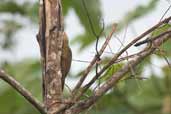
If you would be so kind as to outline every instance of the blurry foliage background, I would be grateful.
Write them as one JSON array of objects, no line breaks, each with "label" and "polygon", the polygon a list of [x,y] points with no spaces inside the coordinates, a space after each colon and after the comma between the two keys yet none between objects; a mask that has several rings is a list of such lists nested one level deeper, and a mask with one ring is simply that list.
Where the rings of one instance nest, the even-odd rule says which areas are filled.
[{"label": "blurry foliage background", "polygon": [[[92,108],[85,112],[87,114],[171,114],[171,69],[166,64],[159,68],[162,72],[162,76],[157,76],[151,65],[151,62],[154,57],[164,61],[163,55],[160,52],[155,55],[146,59],[145,61],[135,68],[136,76],[131,76],[131,74],[127,74],[126,78],[120,81],[116,87],[100,99]],[[0,67],[4,69],[22,84],[32,92],[34,96],[41,100],[41,72],[40,61],[31,58],[26,60],[22,60],[19,62],[15,62],[11,63],[7,61],[1,61]],[[0,114],[39,114],[29,103],[7,84],[0,79]],[[87,17],[83,8],[81,0],[62,0],[63,6],[63,10],[64,16],[67,16],[68,12],[72,9],[76,14],[82,26],[85,30],[84,33],[78,35],[71,41],[73,45],[75,44],[79,44],[79,51],[83,50],[90,45],[94,43],[96,39],[92,34]],[[14,15],[18,15],[25,18],[29,19],[33,23],[38,24],[38,3],[26,1],[22,3],[17,2],[14,0],[1,0],[0,7],[0,16],[3,14]],[[13,38],[16,32],[24,27],[23,23],[20,22],[20,20],[8,19],[4,20],[0,19],[0,46],[1,50],[9,50],[15,47],[17,43]],[[159,0],[149,0],[149,3],[146,5],[141,5],[137,6],[134,10],[129,11],[122,19],[118,24],[118,32],[119,32],[130,23],[131,23],[153,12],[158,5]],[[97,33],[101,29],[102,17],[101,4],[99,0],[86,0],[86,4],[90,13],[90,14],[94,27]],[[99,79],[101,83],[102,82],[109,78],[111,74],[117,71],[124,63],[115,65],[108,69],[104,75]],[[171,53],[168,51],[171,50],[170,40],[161,47],[166,50],[164,56],[170,61]],[[134,79],[134,77],[143,77],[144,71],[147,67],[151,69],[151,73],[148,79],[142,80]],[[108,33],[110,29],[112,24],[106,26],[104,33]],[[87,95],[91,94],[91,90],[87,91]],[[81,74],[81,71],[78,71],[78,74]],[[109,56],[106,61],[110,59]]]}]

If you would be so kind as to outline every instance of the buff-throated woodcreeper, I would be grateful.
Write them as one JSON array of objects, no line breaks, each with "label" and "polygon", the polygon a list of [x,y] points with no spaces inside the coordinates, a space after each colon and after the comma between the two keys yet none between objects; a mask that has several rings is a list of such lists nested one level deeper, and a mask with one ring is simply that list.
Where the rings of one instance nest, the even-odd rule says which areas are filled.
[{"label": "buff-throated woodcreeper", "polygon": [[62,78],[61,83],[62,81],[62,90],[63,90],[65,82],[65,79],[69,71],[71,66],[72,56],[72,52],[69,46],[68,38],[66,33],[64,33],[63,40],[62,52],[61,59],[61,64]]}]

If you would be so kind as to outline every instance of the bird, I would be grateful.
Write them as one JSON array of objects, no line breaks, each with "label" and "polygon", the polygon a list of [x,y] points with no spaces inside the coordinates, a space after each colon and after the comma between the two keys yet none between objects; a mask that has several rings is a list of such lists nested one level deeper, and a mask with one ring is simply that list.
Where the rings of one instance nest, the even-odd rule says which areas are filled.
[{"label": "bird", "polygon": [[72,52],[70,47],[69,44],[68,36],[67,36],[66,32],[64,32],[63,41],[62,49],[61,62],[61,68],[62,76],[61,80],[62,86],[62,91],[63,91],[65,83],[65,78],[66,78],[68,73],[69,73],[71,65],[72,59]]}]

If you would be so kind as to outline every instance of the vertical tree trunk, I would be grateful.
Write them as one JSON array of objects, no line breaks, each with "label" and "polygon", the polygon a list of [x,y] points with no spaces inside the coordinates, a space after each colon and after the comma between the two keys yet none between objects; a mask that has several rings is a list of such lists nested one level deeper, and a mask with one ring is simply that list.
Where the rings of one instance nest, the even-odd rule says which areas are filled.
[{"label": "vertical tree trunk", "polygon": [[62,39],[64,34],[63,29],[63,22],[61,6],[61,1],[59,0],[43,0],[41,1],[40,2],[40,7],[39,11],[40,21],[40,28],[38,37],[38,41],[40,46],[42,59],[43,69],[43,101],[48,114],[55,114],[56,111],[60,106],[62,99],[62,88],[61,79],[62,75],[61,71],[61,67]]}]

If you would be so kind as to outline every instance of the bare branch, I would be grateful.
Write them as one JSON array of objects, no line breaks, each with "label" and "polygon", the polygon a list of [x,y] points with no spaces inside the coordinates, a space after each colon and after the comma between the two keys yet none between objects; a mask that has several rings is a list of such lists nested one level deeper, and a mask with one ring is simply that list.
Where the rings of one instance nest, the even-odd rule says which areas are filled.
[{"label": "bare branch", "polygon": [[6,71],[0,70],[0,78],[6,82],[10,85],[17,91],[29,102],[38,110],[40,110],[38,111],[42,114],[46,114],[46,112],[45,112],[43,104],[39,102],[36,98],[34,98],[32,94],[26,89],[18,82],[11,76],[8,74],[4,72]]},{"label": "bare branch", "polygon": [[[94,65],[98,59],[99,58],[95,55],[93,59],[90,63],[86,70],[84,71],[83,75],[80,79],[73,91],[74,95],[76,93],[81,86],[86,77]],[[115,24],[113,24],[112,30],[109,35],[106,39],[104,43],[99,52],[99,55],[100,57],[109,43],[111,38],[112,38],[112,36],[116,30],[117,25]]]},{"label": "bare branch", "polygon": [[167,31],[160,34],[152,38],[148,38],[135,44],[134,46],[136,46],[136,47],[141,45],[155,40],[166,34],[170,34],[171,33],[171,29],[170,31]]},{"label": "bare branch", "polygon": [[[169,20],[171,20],[171,16],[167,18],[155,25],[143,33],[139,36],[135,38],[119,52],[110,60],[108,64],[107,64],[93,77],[91,81],[84,86],[83,89],[82,88],[79,92],[79,94],[75,95],[75,99],[76,101],[79,100],[79,99],[86,91],[99,77],[102,73],[105,73],[103,72],[118,60],[118,59],[124,52],[138,41],[153,31],[160,26],[165,23],[168,23]],[[155,38],[158,39],[158,38],[159,37]],[[163,35],[165,35],[164,33]]]},{"label": "bare branch", "polygon": [[[84,80],[94,65],[97,60],[96,56],[95,55],[93,59],[85,71],[83,75],[77,85],[74,89],[74,97],[73,95],[70,99],[69,97],[69,101],[74,101],[69,103],[71,104],[65,104],[60,107],[57,112],[59,112],[62,110],[66,110],[66,114],[70,113],[73,114],[80,112],[90,107],[95,102],[109,89],[112,84],[112,87],[114,83],[116,84],[119,79],[122,78],[123,74],[129,71],[130,69],[129,65],[126,66],[119,71],[117,72],[119,73],[114,74],[112,81],[108,81],[106,84],[108,85],[108,83],[113,83],[109,86],[103,85],[105,88],[106,89],[102,89],[103,92],[99,92],[101,91],[101,89],[96,90],[93,96],[84,101],[79,101],[80,98],[86,91],[96,80],[98,77],[96,76],[87,84],[81,89],[79,90]],[[137,37],[126,46],[111,59],[99,72],[97,75],[99,76],[108,68],[113,64],[118,62],[121,60],[119,59],[118,59],[126,50],[132,46],[138,41],[153,31],[160,26],[165,23],[167,23],[171,20],[171,16],[158,23]],[[144,58],[150,54],[152,53],[152,51],[150,52],[147,50],[152,49],[148,47],[136,55],[132,55],[129,57],[137,57],[139,54],[139,56],[136,61],[130,61],[132,67],[136,66],[139,62],[143,60],[142,58]],[[153,45],[156,45],[153,47],[159,46],[160,44],[164,38],[162,37],[163,38],[158,38],[154,41]],[[104,41],[108,43],[104,43],[103,47],[101,48],[100,53],[101,55],[104,51],[105,47],[106,44],[107,46],[109,41]],[[109,40],[110,39],[113,33],[112,32],[109,36]],[[120,77],[116,77],[118,79],[115,79],[115,75]],[[154,52],[155,49],[156,48],[152,48]],[[140,55],[142,54],[146,55],[144,56]],[[95,95],[97,94],[95,93],[101,93],[99,94]],[[167,34],[165,35],[169,35],[171,34]],[[126,59],[126,57],[122,59]],[[70,108],[71,107],[73,108]]]},{"label": "bare branch", "polygon": [[169,39],[170,36],[171,38],[171,33],[169,34],[167,34],[163,36],[159,39],[156,40],[158,41],[154,41],[152,47],[147,49],[146,47],[143,52],[138,55],[137,56],[137,57],[129,62],[124,66],[117,72],[108,80],[94,92],[94,94],[86,100],[82,101],[81,101],[75,105],[71,108],[66,111],[67,112],[71,113],[72,114],[77,114],[88,108],[93,105],[96,101],[110,89],[117,84],[120,79],[123,78],[126,73],[130,72],[130,67],[129,67],[130,65],[134,67],[138,65],[138,64],[144,60],[144,58],[148,57],[151,54],[156,50],[156,46],[159,46],[164,42]]}]

